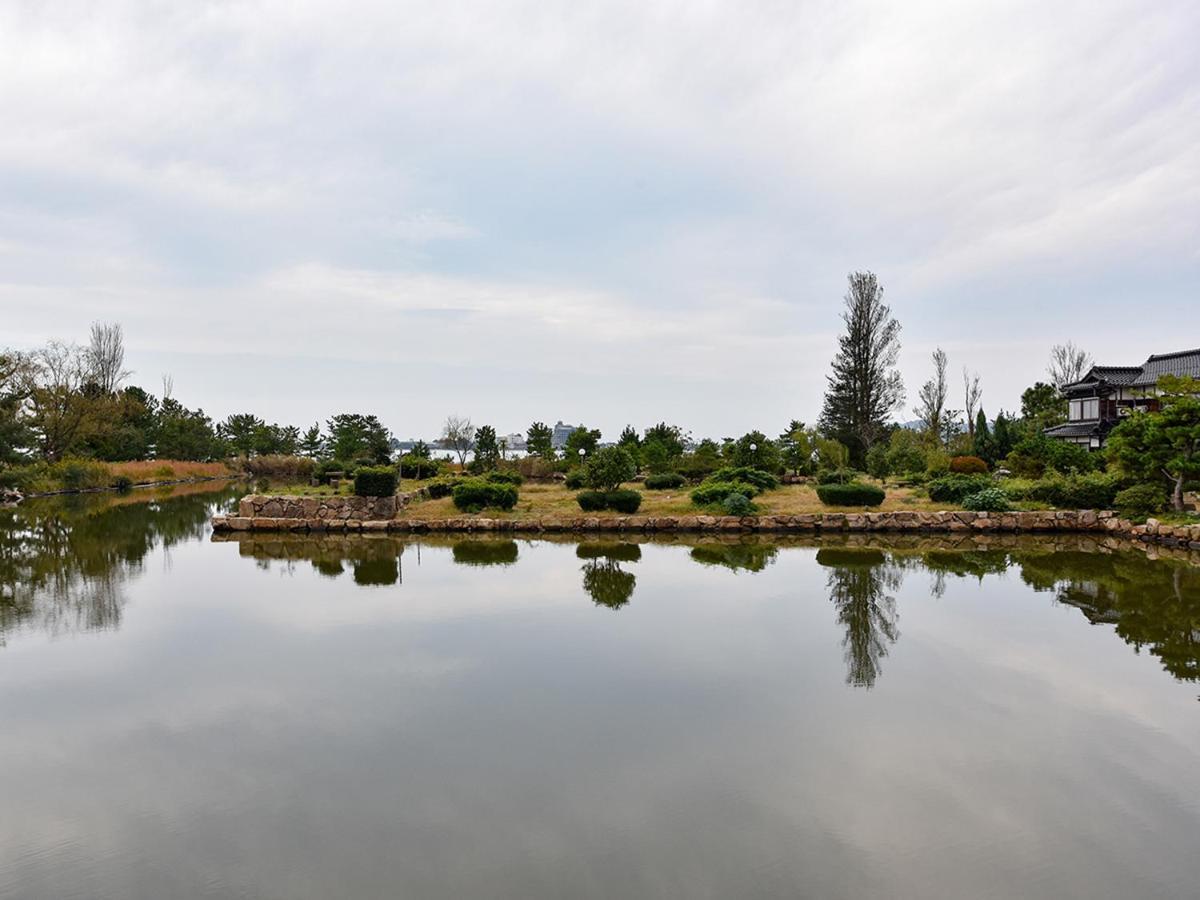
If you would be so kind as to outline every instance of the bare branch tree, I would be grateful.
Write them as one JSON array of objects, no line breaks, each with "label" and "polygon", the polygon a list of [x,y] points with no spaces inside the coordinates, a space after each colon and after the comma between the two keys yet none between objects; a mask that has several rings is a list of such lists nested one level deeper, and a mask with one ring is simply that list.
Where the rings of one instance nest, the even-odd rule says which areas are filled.
[{"label": "bare branch tree", "polygon": [[30,426],[37,437],[40,451],[46,460],[57,461],[83,432],[94,406],[85,396],[84,388],[90,376],[89,352],[77,345],[52,341],[32,355],[32,383],[29,395]]},{"label": "bare branch tree", "polygon": [[1046,370],[1052,382],[1060,390],[1066,385],[1078,382],[1091,367],[1093,361],[1090,355],[1078,347],[1069,341],[1064,344],[1051,347],[1050,362]]},{"label": "bare branch tree", "polygon": [[969,373],[965,365],[963,371],[964,393],[964,399],[968,433],[974,439],[976,411],[979,406],[981,395],[980,377],[978,373]]},{"label": "bare branch tree", "polygon": [[162,399],[164,402],[170,399],[173,394],[173,376],[168,373],[162,373]]},{"label": "bare branch tree", "polygon": [[943,422],[943,414],[948,394],[947,378],[948,358],[943,349],[937,348],[932,355],[935,372],[934,377],[923,385],[918,392],[918,405],[913,408],[924,429],[929,433],[940,438]]},{"label": "bare branch tree", "polygon": [[443,429],[442,440],[455,451],[459,458],[460,465],[465,466],[466,455],[473,446],[474,434],[474,427],[469,417],[451,415],[447,419]]},{"label": "bare branch tree", "polygon": [[96,322],[91,325],[91,341],[86,353],[89,378],[106,394],[113,394],[125,379],[132,373],[124,368],[125,351],[123,341],[123,330],[121,324]]}]

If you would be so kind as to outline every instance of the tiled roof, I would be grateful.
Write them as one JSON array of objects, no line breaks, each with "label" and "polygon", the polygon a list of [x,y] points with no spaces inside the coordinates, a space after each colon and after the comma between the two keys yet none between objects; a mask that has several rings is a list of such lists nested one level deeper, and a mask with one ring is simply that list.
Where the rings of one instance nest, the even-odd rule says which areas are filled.
[{"label": "tiled roof", "polygon": [[1107,366],[1094,366],[1089,374],[1114,385],[1130,385],[1142,373],[1142,367],[1136,366],[1129,367]]},{"label": "tiled roof", "polygon": [[1151,356],[1141,368],[1141,372],[1130,384],[1137,386],[1153,386],[1161,375],[1169,375],[1200,378],[1200,349]]},{"label": "tiled roof", "polygon": [[1044,434],[1049,437],[1060,438],[1087,437],[1100,435],[1100,423],[1096,421],[1091,422],[1067,423],[1044,430]]}]

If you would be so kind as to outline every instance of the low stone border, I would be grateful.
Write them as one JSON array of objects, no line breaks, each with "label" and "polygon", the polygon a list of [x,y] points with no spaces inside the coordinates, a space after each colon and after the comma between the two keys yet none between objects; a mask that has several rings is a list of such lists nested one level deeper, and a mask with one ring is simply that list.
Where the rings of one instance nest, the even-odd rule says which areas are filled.
[{"label": "low stone border", "polygon": [[559,533],[578,532],[658,533],[686,532],[771,533],[842,532],[976,533],[1099,532],[1130,539],[1200,550],[1200,526],[1170,526],[1152,519],[1142,526],[1118,517],[1114,511],[1079,510],[993,513],[960,511],[920,512],[913,511],[809,514],[789,516],[718,517],[710,516],[659,517],[637,516],[524,519],[502,519],[473,516],[431,520],[401,518],[371,519],[290,518],[262,516],[214,517],[212,525],[216,532],[281,531],[306,532],[348,531],[412,533],[457,532]]}]

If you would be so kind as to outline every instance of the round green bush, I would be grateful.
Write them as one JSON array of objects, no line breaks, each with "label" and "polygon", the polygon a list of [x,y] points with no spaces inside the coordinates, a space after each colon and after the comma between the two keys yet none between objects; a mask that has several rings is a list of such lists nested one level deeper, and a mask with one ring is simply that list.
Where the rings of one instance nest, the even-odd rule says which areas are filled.
[{"label": "round green bush", "polygon": [[662,490],[679,488],[685,484],[685,480],[684,476],[676,472],[670,472],[666,473],[652,474],[646,477],[644,483],[645,488],[649,490]]},{"label": "round green bush", "polygon": [[464,511],[475,512],[485,508],[497,508],[503,510],[510,510],[516,505],[518,498],[518,490],[514,485],[494,483],[481,479],[468,479],[457,484],[453,489],[451,495],[455,507]]},{"label": "round green bush", "polygon": [[757,489],[755,493],[776,489],[779,485],[779,479],[772,473],[747,466],[721,467],[706,478],[706,482],[719,483],[742,483],[752,485]]},{"label": "round green bush", "polygon": [[1124,518],[1141,521],[1163,511],[1167,505],[1167,492],[1162,486],[1150,484],[1138,484],[1122,490],[1115,495],[1114,504],[1120,515]]},{"label": "round green bush", "polygon": [[730,494],[740,494],[749,498],[757,495],[759,491],[754,485],[743,482],[711,482],[707,481],[691,492],[690,496],[694,504],[701,506],[707,506],[721,504]]},{"label": "round green bush", "polygon": [[390,467],[377,467],[365,466],[358,469],[354,477],[354,490],[356,495],[366,497],[388,497],[395,494],[397,483],[397,475],[395,470]]},{"label": "round green bush", "polygon": [[833,484],[819,485],[817,489],[818,496],[823,504],[833,506],[880,506],[886,497],[885,491],[876,486],[857,482],[852,482],[847,484]]},{"label": "round green bush", "polygon": [[949,474],[932,480],[927,483],[926,488],[929,498],[935,502],[960,504],[965,497],[993,487],[993,481],[989,476],[981,475]]},{"label": "round green bush", "polygon": [[726,515],[741,517],[752,515],[757,511],[755,504],[745,495],[737,493],[732,493],[727,496],[722,503],[722,507]]},{"label": "round green bush", "polygon": [[451,495],[454,488],[464,480],[460,477],[452,476],[443,476],[429,482],[424,488],[431,499],[440,499]]},{"label": "round green bush", "polygon": [[950,472],[960,474],[986,474],[988,471],[988,464],[982,459],[975,456],[955,456],[950,461]]},{"label": "round green bush", "polygon": [[410,454],[401,457],[397,464],[397,468],[400,476],[418,480],[423,480],[436,477],[440,472],[440,465],[437,461],[424,457],[414,456]]},{"label": "round green bush", "polygon": [[607,505],[606,496],[604,492],[593,490],[582,490],[576,496],[577,503],[583,511],[600,511],[605,509]]},{"label": "round green bush", "polygon": [[585,476],[582,468],[577,468],[567,473],[564,484],[568,490],[580,490],[586,486]]},{"label": "round green bush", "polygon": [[523,484],[524,479],[520,473],[512,470],[494,470],[487,473],[486,480],[490,482],[514,485],[519,487]]},{"label": "round green bush", "polygon": [[966,496],[961,503],[964,509],[974,511],[1003,512],[1011,509],[1008,495],[1001,489],[996,487],[990,487]]},{"label": "round green bush", "polygon": [[606,506],[618,512],[629,514],[636,513],[640,507],[642,496],[638,491],[627,489],[609,491],[606,495]]},{"label": "round green bush", "polygon": [[637,466],[631,454],[625,448],[613,446],[597,450],[587,461],[583,467],[583,475],[585,483],[589,488],[611,492],[619,489],[621,484],[632,479],[636,475]]}]

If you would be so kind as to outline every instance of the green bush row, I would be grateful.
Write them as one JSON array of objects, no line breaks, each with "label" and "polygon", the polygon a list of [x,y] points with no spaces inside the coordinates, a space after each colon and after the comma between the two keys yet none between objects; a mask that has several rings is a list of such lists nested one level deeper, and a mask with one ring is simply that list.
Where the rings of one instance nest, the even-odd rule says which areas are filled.
[{"label": "green bush row", "polygon": [[393,468],[384,466],[374,467],[363,466],[357,469],[354,478],[354,490],[356,495],[366,497],[388,497],[395,495],[397,484],[397,473]]},{"label": "green bush row", "polygon": [[645,488],[649,490],[662,490],[679,488],[684,485],[686,480],[683,475],[676,472],[670,472],[648,475],[644,481]]},{"label": "green bush row", "polygon": [[729,495],[738,494],[748,499],[757,495],[760,491],[757,486],[746,482],[706,482],[691,492],[691,498],[694,504],[701,506],[708,506],[723,503]]},{"label": "green bush row", "polygon": [[852,482],[845,484],[826,484],[817,486],[817,494],[823,504],[833,506],[880,506],[886,497],[885,491],[876,486],[857,482]]},{"label": "green bush row", "polygon": [[640,507],[642,496],[639,492],[627,489],[620,489],[615,491],[583,490],[575,496],[581,509],[585,511],[599,511],[610,509],[627,514],[635,514]]},{"label": "green bush row", "polygon": [[495,508],[503,510],[511,510],[518,502],[518,491],[515,485],[473,478],[461,481],[452,488],[451,495],[455,507],[463,511],[476,512],[485,508]]}]

